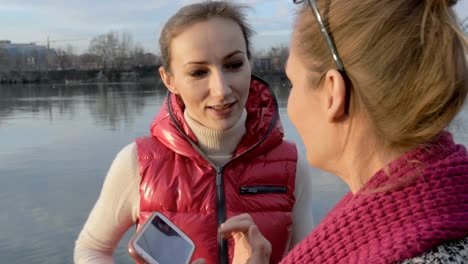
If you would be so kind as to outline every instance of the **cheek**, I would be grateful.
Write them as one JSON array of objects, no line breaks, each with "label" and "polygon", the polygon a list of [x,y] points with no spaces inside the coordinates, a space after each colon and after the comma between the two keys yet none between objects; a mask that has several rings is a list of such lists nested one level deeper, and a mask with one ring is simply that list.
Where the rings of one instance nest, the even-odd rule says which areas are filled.
[{"label": "cheek", "polygon": [[300,119],[299,114],[300,116],[299,110],[298,112],[299,104],[297,96],[297,91],[296,93],[295,88],[293,88],[290,92],[288,99],[287,111],[289,119],[290,119],[293,124],[296,128],[297,129],[299,129],[297,120]]},{"label": "cheek", "polygon": [[315,130],[316,124],[315,113],[311,113],[312,109],[311,104],[313,104],[304,94],[298,93],[297,88],[293,88],[290,93],[288,100],[287,112],[290,120],[296,129],[304,143],[306,147],[311,145],[310,139],[315,138],[314,133],[318,132]]},{"label": "cheek", "polygon": [[249,93],[250,85],[250,75],[245,75],[241,76],[236,76],[238,77],[234,79],[235,83],[234,87],[235,87],[236,92],[240,98],[241,99],[244,101],[246,101]]},{"label": "cheek", "polygon": [[179,82],[177,86],[176,85],[178,93],[182,99],[186,107],[192,109],[200,105],[203,99],[205,91],[201,89],[200,84],[194,83],[185,83]]}]

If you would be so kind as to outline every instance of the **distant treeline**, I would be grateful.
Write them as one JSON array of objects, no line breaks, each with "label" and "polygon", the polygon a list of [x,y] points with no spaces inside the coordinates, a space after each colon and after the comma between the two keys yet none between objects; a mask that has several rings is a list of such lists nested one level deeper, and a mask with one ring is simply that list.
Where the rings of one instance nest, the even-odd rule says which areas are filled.
[{"label": "distant treeline", "polygon": [[[104,81],[135,81],[150,78],[158,78],[158,69],[161,62],[159,55],[148,52],[138,43],[134,43],[130,33],[111,31],[94,38],[90,41],[88,51],[82,54],[76,54],[74,46],[68,45],[64,48],[53,49],[43,46],[38,46],[33,43],[26,45],[13,43],[6,41],[0,42],[0,83],[37,83],[48,82],[59,83]],[[280,45],[261,51],[254,51],[251,60],[253,72],[261,76],[283,76],[284,66],[288,56],[288,46]]]}]

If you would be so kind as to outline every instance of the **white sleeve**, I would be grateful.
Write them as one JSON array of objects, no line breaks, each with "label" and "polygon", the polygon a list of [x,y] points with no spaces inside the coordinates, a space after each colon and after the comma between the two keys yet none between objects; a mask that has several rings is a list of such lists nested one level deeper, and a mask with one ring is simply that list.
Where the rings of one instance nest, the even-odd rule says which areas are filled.
[{"label": "white sleeve", "polygon": [[301,153],[298,153],[298,158],[296,172],[295,191],[294,193],[296,200],[292,213],[293,222],[292,231],[292,237],[290,247],[291,249],[293,247],[310,234],[314,226],[312,211],[312,183],[313,171],[306,159]]},{"label": "white sleeve", "polygon": [[138,217],[139,207],[139,184],[140,180],[136,148],[136,143],[131,143],[121,150],[114,160],[107,174],[99,197],[76,241],[74,252],[74,262],[78,264],[93,263],[113,263],[113,252],[118,243],[127,230],[136,223]]}]

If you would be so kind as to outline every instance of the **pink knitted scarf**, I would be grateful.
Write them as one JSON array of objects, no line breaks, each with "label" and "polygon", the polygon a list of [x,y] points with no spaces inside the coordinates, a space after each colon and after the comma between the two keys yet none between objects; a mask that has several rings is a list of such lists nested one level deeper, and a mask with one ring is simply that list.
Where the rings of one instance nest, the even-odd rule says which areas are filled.
[{"label": "pink knitted scarf", "polygon": [[[444,132],[427,147],[411,151],[389,164],[390,176],[381,169],[357,194],[348,193],[305,240],[295,247],[281,263],[391,263],[418,256],[447,241],[457,240],[468,236],[468,155],[464,146],[454,144],[451,134]],[[391,185],[391,189],[381,190]]]}]

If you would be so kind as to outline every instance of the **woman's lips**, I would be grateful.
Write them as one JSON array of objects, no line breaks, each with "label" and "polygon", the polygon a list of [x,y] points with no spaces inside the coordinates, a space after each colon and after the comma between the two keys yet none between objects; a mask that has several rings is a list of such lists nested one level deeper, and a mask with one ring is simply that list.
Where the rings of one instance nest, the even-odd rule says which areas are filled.
[{"label": "woman's lips", "polygon": [[229,115],[231,114],[233,110],[233,106],[235,105],[237,101],[235,101],[235,102],[227,104],[211,106],[208,107],[209,111],[215,115],[220,117],[224,117]]}]

